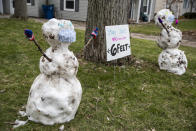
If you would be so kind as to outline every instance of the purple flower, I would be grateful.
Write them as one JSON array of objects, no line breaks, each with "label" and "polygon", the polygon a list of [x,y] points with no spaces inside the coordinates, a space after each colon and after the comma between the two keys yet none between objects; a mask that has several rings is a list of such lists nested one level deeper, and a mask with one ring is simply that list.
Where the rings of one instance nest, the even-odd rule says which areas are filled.
[{"label": "purple flower", "polygon": [[176,19],[175,24],[177,25],[179,23],[178,19]]}]

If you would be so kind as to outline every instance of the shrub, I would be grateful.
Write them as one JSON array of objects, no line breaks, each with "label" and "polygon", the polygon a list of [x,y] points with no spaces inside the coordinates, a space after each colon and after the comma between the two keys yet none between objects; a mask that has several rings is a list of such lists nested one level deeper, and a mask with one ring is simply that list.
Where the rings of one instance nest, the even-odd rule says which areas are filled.
[{"label": "shrub", "polygon": [[187,12],[189,13],[185,13],[183,16],[188,19],[196,19],[196,13]]}]

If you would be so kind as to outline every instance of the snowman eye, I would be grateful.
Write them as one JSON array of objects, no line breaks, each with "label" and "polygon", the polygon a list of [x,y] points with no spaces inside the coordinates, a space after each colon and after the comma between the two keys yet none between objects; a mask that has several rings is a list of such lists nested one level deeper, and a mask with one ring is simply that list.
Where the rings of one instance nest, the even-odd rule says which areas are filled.
[{"label": "snowman eye", "polygon": [[43,33],[43,37],[47,39],[48,39],[48,36],[44,34]]},{"label": "snowman eye", "polygon": [[50,39],[54,39],[56,37],[52,34],[50,34],[49,37]]}]

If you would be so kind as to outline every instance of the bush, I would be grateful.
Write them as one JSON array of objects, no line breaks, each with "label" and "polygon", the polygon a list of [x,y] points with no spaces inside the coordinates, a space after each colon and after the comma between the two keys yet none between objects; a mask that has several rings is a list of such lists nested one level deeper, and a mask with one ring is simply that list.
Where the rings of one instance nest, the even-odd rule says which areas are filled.
[{"label": "bush", "polygon": [[189,13],[185,13],[183,16],[188,19],[196,19],[196,13],[187,12]]}]

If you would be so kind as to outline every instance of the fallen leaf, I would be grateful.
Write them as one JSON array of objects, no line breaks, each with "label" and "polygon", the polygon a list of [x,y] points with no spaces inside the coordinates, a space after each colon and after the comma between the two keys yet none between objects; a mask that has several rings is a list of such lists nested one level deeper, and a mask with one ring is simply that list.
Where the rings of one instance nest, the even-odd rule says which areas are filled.
[{"label": "fallen leaf", "polygon": [[0,93],[4,93],[6,90],[7,89],[2,89],[1,91],[0,89]]},{"label": "fallen leaf", "polygon": [[63,131],[64,129],[64,125],[62,125],[59,127],[59,131]]},{"label": "fallen leaf", "polygon": [[113,104],[115,100],[115,98],[114,97],[110,97],[109,100],[110,104]]},{"label": "fallen leaf", "polygon": [[21,115],[23,117],[27,116],[26,115],[26,112],[24,111],[20,111],[18,112],[20,116]]},{"label": "fallen leaf", "polygon": [[107,118],[108,122],[110,119],[108,116]]}]

